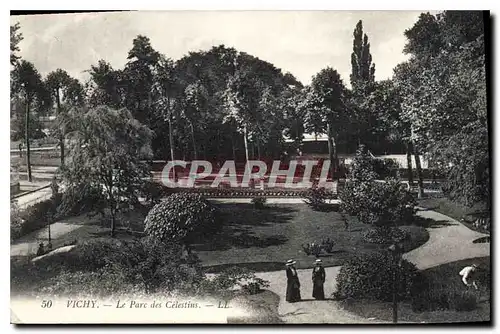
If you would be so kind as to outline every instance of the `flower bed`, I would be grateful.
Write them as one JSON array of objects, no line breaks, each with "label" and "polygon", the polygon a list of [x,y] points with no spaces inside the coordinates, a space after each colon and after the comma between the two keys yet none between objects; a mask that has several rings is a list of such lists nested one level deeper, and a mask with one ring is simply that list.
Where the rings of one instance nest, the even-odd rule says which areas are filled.
[{"label": "flower bed", "polygon": [[[221,198],[228,197],[254,197],[258,196],[271,197],[298,197],[303,198],[308,192],[308,190],[282,189],[267,189],[263,190],[259,189],[224,189],[216,188],[218,189],[204,188],[171,188],[168,192],[182,192],[197,193],[203,196],[208,197],[217,197]],[[332,194],[329,199],[337,199],[337,194]]]}]

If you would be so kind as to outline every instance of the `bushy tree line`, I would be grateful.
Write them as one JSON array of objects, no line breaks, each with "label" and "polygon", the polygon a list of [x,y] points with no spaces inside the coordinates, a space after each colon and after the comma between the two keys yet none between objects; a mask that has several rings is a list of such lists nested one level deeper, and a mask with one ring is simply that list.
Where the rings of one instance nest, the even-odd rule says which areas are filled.
[{"label": "bushy tree line", "polygon": [[36,117],[54,110],[59,120],[52,134],[59,138],[62,162],[65,157],[64,139],[70,131],[63,123],[72,108],[81,114],[91,110],[101,113],[108,109],[127,110],[132,118],[151,130],[151,156],[161,159],[220,159],[279,158],[284,149],[283,134],[294,140],[296,146],[300,147],[304,132],[327,135],[332,172],[338,169],[338,150],[351,151],[363,144],[370,150],[378,150],[389,145],[403,147],[407,153],[410,171],[414,154],[420,194],[424,191],[420,155],[426,154],[434,167],[442,170],[448,180],[445,189],[449,197],[468,204],[489,200],[489,163],[486,98],[486,83],[484,21],[482,13],[453,11],[436,15],[422,14],[417,22],[405,32],[407,43],[404,51],[412,57],[395,68],[393,80],[375,81],[375,64],[370,52],[370,41],[360,21],[354,29],[351,62],[350,89],[334,68],[326,67],[314,75],[310,85],[304,86],[289,73],[284,73],[270,63],[223,45],[204,51],[191,52],[175,62],[152,47],[151,41],[145,36],[137,36],[133,41],[124,68],[116,69],[103,59],[89,69],[90,81],[81,83],[59,68],[42,79],[34,65],[19,57],[19,42],[23,39],[19,25],[11,26],[11,66],[12,99],[18,118],[15,135],[27,139],[36,134]]}]

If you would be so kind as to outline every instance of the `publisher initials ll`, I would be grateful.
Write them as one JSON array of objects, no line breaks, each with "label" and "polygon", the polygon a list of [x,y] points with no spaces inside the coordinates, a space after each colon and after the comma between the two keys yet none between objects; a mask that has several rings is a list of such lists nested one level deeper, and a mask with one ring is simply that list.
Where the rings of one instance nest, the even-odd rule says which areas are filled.
[{"label": "publisher initials ll", "polygon": [[230,306],[229,306],[227,301],[222,302],[220,301],[219,300],[218,307],[219,308],[230,308]]}]

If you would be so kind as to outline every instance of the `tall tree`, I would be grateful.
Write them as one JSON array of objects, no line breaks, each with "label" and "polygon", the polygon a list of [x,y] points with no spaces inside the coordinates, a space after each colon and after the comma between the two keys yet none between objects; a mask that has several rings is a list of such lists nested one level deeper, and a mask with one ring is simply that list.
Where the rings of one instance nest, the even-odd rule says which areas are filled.
[{"label": "tall tree", "polygon": [[[66,95],[63,91],[70,85],[71,79],[67,72],[61,69],[57,69],[47,75],[46,81],[46,85],[50,90],[56,103],[57,113],[58,117],[62,112],[61,103],[61,95]],[[64,134],[62,131],[59,138],[61,166],[64,164]]]},{"label": "tall tree", "polygon": [[[413,154],[415,161],[416,172],[418,184],[418,195],[420,199],[424,194],[423,183],[423,172],[421,166],[420,156],[419,152],[426,149],[425,144],[422,143],[422,139],[415,130],[418,125],[418,120],[410,116],[412,113],[412,97],[415,92],[414,90],[419,84],[420,80],[418,70],[417,63],[409,61],[398,65],[394,70],[394,75],[396,86],[401,98],[400,103],[401,109],[397,124],[404,127],[402,128],[404,136],[402,139],[407,143],[408,174],[413,173],[411,156]],[[413,179],[412,174],[409,182],[411,186]]]},{"label": "tall tree", "polygon": [[19,21],[15,24],[10,26],[10,64],[15,66],[16,62],[21,58],[17,54],[18,51],[20,51],[19,44],[23,39],[23,35],[19,32],[20,26]]},{"label": "tall tree", "polygon": [[40,75],[38,71],[33,64],[22,59],[15,67],[11,74],[11,80],[12,90],[14,94],[19,94],[24,99],[25,105],[25,133],[27,164],[28,178],[29,182],[32,182],[31,164],[30,155],[30,142],[31,138],[30,127],[31,122],[30,117],[31,114],[30,109],[33,103],[36,102],[40,110],[47,107],[47,91],[45,88]]},{"label": "tall tree", "polygon": [[353,51],[351,55],[351,72],[350,79],[352,91],[350,106],[351,112],[356,115],[354,126],[358,145],[363,144],[367,145],[372,143],[377,140],[372,135],[372,131],[377,121],[376,116],[372,114],[366,100],[368,96],[372,91],[374,87],[375,77],[375,65],[372,61],[372,56],[370,52],[370,44],[368,40],[368,36],[363,32],[363,25],[360,19],[355,28],[353,34]]},{"label": "tall tree", "polygon": [[[489,172],[488,131],[486,101],[486,77],[483,17],[481,12],[452,12],[443,12],[432,21],[428,15],[422,17],[406,34],[409,41],[406,49],[411,53],[411,74],[402,84],[407,88],[403,98],[403,115],[411,122],[414,140],[418,149],[424,149],[436,164],[440,166],[447,177],[446,191],[449,197],[468,205],[483,201],[489,203]],[[430,20],[440,30],[432,45],[425,39],[426,34],[425,25]]]},{"label": "tall tree", "polygon": [[352,88],[355,90],[360,89],[365,89],[364,85],[375,82],[375,65],[372,61],[372,57],[370,51],[370,44],[368,41],[368,36],[363,33],[363,25],[361,19],[357,24],[353,34],[353,51],[351,55],[351,66],[352,70],[350,78]]},{"label": "tall tree", "polygon": [[346,88],[338,72],[330,67],[327,67],[314,76],[311,84],[312,92],[307,96],[312,99],[308,102],[309,106],[309,115],[307,119],[306,126],[310,129],[327,134],[332,178],[334,178],[338,169],[338,150],[337,148],[339,135],[345,130],[345,123],[349,122],[349,118],[346,112]]},{"label": "tall tree", "polygon": [[113,67],[107,62],[103,60],[99,60],[97,65],[92,65],[91,68],[88,72],[90,75],[90,80],[87,85],[88,104],[94,107],[104,105],[116,108],[121,108],[124,104],[123,102],[124,90],[128,84],[124,79],[122,71],[113,69]]},{"label": "tall tree", "polygon": [[190,127],[193,153],[193,157],[196,161],[198,158],[197,142],[195,136],[197,129],[202,131],[205,124],[206,126],[206,114],[208,110],[208,91],[200,81],[194,83],[187,86],[184,92],[184,97],[185,103],[182,112],[183,117],[186,119]]},{"label": "tall tree", "polygon": [[284,118],[285,124],[284,134],[288,137],[294,140],[296,148],[298,148],[302,142],[303,137],[305,130],[304,126],[306,111],[302,106],[303,105],[302,101],[305,101],[305,88],[294,88],[285,89],[280,96],[280,107],[284,112]]},{"label": "tall tree", "polygon": [[116,218],[121,208],[137,202],[137,197],[141,188],[144,178],[150,176],[147,164],[141,162],[142,159],[148,159],[151,154],[150,144],[151,140],[151,131],[132,117],[131,113],[125,109],[116,110],[105,106],[101,106],[92,109],[82,108],[74,108],[64,115],[69,130],[68,135],[69,140],[67,162],[61,169],[63,179],[68,186],[77,188],[82,185],[87,185],[98,190],[98,194],[104,198],[111,216],[111,236],[115,236],[116,226]]},{"label": "tall tree", "polygon": [[153,107],[152,88],[154,84],[155,75],[154,72],[160,59],[160,55],[152,46],[149,38],[139,34],[133,41],[133,45],[127,56],[128,62],[122,72],[126,84],[124,88],[125,90],[124,98],[125,105],[132,113],[136,119],[152,128],[155,119]]},{"label": "tall tree", "polygon": [[[154,84],[152,88],[152,95],[157,115],[162,119],[160,120],[168,124],[170,159],[175,161],[173,130],[174,132],[174,117],[175,107],[178,102],[177,97],[180,95],[178,82],[176,77],[174,64],[172,60],[163,56],[161,56],[156,66]],[[176,177],[174,169],[174,178]]]}]

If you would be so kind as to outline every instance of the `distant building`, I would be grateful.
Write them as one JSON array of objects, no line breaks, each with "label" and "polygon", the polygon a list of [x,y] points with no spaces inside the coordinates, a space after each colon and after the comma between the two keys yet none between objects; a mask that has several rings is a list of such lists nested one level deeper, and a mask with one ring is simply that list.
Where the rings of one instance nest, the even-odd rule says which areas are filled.
[{"label": "distant building", "polygon": [[[324,134],[320,134],[316,135],[312,134],[304,134],[300,148],[294,152],[290,152],[290,157],[299,156],[303,158],[308,157],[318,159],[329,159],[328,150],[328,137]],[[384,159],[394,159],[402,169],[407,169],[407,158],[406,154],[399,153],[400,149],[394,149],[388,146],[388,150],[385,154],[371,155],[375,158]],[[341,163],[347,165],[351,164],[355,154],[342,152],[342,148],[339,148],[338,157]],[[420,159],[422,169],[427,169],[429,164],[428,160],[421,154]],[[291,145],[295,141],[289,138],[285,138],[285,143]],[[412,155],[412,165],[415,169],[415,157]],[[397,151],[392,153],[391,150]]]}]

